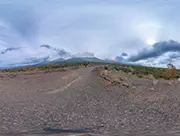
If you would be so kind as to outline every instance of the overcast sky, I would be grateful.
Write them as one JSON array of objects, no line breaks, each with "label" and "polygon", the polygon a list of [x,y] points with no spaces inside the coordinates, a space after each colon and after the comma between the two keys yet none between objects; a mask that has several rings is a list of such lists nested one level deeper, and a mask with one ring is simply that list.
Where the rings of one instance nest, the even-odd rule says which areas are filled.
[{"label": "overcast sky", "polygon": [[[27,0],[0,0],[0,50],[2,52],[0,59],[1,65],[5,65],[9,63],[22,61],[27,58],[34,57],[45,57],[53,53],[39,46],[43,44],[48,44],[54,48],[63,49],[68,52],[76,54],[76,53],[89,52],[94,53],[95,56],[101,58],[108,58],[113,59],[125,53],[125,58],[129,57],[129,61],[140,63],[147,65],[164,66],[166,62],[172,62],[177,65],[180,61],[177,57],[172,60],[171,58],[174,53],[178,56],[178,51],[175,50],[179,48],[165,50],[162,54],[158,55],[143,58],[142,52],[153,53],[161,46],[156,47],[152,45],[157,42],[167,41],[171,39],[178,42],[180,41],[180,13],[179,15],[180,4],[180,0]],[[15,48],[15,50],[10,50],[6,51],[7,48]],[[139,59],[132,59],[132,57],[136,57]]]}]

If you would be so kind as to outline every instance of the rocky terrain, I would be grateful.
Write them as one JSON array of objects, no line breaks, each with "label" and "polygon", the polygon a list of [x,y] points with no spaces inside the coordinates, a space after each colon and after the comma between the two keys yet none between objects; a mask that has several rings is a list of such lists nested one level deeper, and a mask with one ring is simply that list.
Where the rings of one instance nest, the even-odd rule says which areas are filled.
[{"label": "rocky terrain", "polygon": [[180,83],[178,79],[170,80],[147,78],[140,78],[135,75],[121,71],[111,70],[107,67],[101,66],[91,66],[77,69],[55,70],[44,72],[36,72],[38,71],[30,72],[0,73],[0,135],[20,135],[54,133],[66,133],[70,132],[77,133],[107,134],[107,135],[120,134],[125,135],[125,132],[136,134],[140,133],[147,134],[156,132],[161,134],[175,132],[180,129]]}]

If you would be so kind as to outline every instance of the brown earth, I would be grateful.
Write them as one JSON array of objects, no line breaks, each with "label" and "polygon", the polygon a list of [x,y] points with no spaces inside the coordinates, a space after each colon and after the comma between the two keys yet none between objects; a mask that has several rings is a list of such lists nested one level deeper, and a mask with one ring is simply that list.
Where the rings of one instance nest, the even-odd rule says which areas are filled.
[{"label": "brown earth", "polygon": [[140,78],[120,72],[104,70],[104,67],[95,66],[91,67],[65,70],[60,70],[48,72],[36,72],[14,73],[0,73],[0,135],[16,135],[25,134],[48,133],[63,133],[66,129],[66,133],[72,131],[72,133],[108,133],[112,134],[116,133],[121,134],[125,132],[130,132],[134,133],[141,132],[143,133],[158,132],[162,133],[180,130],[180,84],[177,80],[171,81],[159,80]]}]

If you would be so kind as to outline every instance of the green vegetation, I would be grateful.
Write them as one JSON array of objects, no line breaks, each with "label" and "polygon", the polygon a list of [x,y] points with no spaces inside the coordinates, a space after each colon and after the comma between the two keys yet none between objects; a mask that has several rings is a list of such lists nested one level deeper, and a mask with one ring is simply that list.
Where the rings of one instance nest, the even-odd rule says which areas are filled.
[{"label": "green vegetation", "polygon": [[113,68],[118,71],[120,71],[120,70],[126,73],[131,72],[131,70],[127,68],[116,66]]},{"label": "green vegetation", "polygon": [[21,68],[7,69],[0,70],[0,72],[19,72],[34,71],[48,71],[57,69],[61,68],[74,67],[72,68],[77,67],[87,67],[89,65],[101,65],[104,63],[96,62],[73,62],[69,63],[65,63],[55,64],[39,65],[30,66]]},{"label": "green vegetation", "polygon": [[169,80],[172,79],[176,79],[180,78],[180,70],[170,70],[166,68],[156,68],[152,67],[140,66],[128,66],[120,65],[114,64],[116,65],[112,65],[112,69],[117,70],[115,71],[120,71],[120,70],[126,73],[130,73],[137,76],[141,78],[144,77],[150,78],[161,79]]},{"label": "green vegetation", "polygon": [[84,62],[83,64],[86,68],[90,63],[89,62]]},{"label": "green vegetation", "polygon": [[176,79],[180,78],[180,70],[174,70],[174,72],[172,75],[172,70],[170,70],[166,68],[156,68],[152,67],[140,66],[128,65],[130,66],[125,65],[108,63],[98,62],[73,62],[63,63],[64,62],[57,64],[39,65],[30,66],[21,68],[9,69],[0,70],[0,72],[18,72],[35,71],[47,71],[64,68],[70,67],[74,68],[79,67],[85,67],[95,65],[105,65],[105,64],[107,65],[103,67],[105,68],[103,69],[110,70],[122,71],[126,73],[130,73],[133,75],[135,75],[141,78],[147,78],[164,79],[168,80],[172,79]]}]

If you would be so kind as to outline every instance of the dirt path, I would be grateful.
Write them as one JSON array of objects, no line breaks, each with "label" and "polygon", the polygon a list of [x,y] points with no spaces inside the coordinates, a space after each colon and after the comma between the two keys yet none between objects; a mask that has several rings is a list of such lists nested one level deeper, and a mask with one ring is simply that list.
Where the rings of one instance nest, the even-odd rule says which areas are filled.
[{"label": "dirt path", "polygon": [[61,82],[63,82],[62,80],[66,81],[64,85],[57,89],[53,90],[49,92],[46,93],[52,94],[64,91],[70,87],[72,87],[79,84],[83,84],[82,81],[82,80],[86,80],[91,73],[91,71],[95,68],[97,67],[91,67],[89,68],[82,68],[75,71],[72,71],[61,78],[62,79]]},{"label": "dirt path", "polygon": [[[41,73],[16,74],[12,75],[14,76],[9,76],[9,74],[1,74],[0,83],[0,134],[7,133],[12,133],[31,132],[29,133],[38,132],[44,132],[43,129],[47,127],[49,123],[57,123],[57,119],[54,120],[51,116],[59,113],[63,116],[67,111],[62,112],[61,109],[59,112],[57,109],[60,105],[65,106],[67,101],[66,99],[70,97],[69,94],[71,92],[75,89],[81,90],[81,87],[85,86],[85,82],[91,73],[91,70],[96,67],[89,67],[87,68],[80,68],[76,70],[70,70],[63,72],[52,72],[46,73],[40,72]],[[58,119],[63,118],[61,117],[57,117]]]}]

